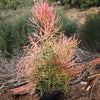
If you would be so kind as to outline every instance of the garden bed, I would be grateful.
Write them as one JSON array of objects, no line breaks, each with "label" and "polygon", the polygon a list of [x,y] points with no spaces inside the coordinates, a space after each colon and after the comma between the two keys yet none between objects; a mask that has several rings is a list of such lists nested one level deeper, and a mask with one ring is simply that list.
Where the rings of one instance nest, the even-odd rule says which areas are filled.
[{"label": "garden bed", "polygon": [[[82,62],[86,63],[86,61],[91,62],[91,59],[96,66],[95,65],[92,69],[91,67],[87,70],[89,71],[85,71],[82,73],[77,74],[72,80],[69,84],[68,91],[67,95],[63,98],[65,98],[65,100],[90,100],[88,99],[93,100],[99,100],[100,96],[99,92],[100,90],[100,73],[99,75],[100,71],[100,54],[91,55],[91,54],[84,51],[84,53],[81,52],[83,52],[80,48],[78,53],[77,53],[79,57],[82,61]],[[3,87],[0,93],[0,100],[7,100],[9,97],[9,100],[38,100],[38,96],[35,92],[35,89],[33,84],[31,83],[26,83],[28,82],[24,83],[27,85],[22,84],[21,86],[19,85],[18,84],[15,88],[14,85],[11,82],[10,86],[9,83],[7,87],[7,83],[4,88]],[[88,79],[89,76],[91,76],[94,78],[90,78]],[[57,99],[59,100],[63,100],[61,98]],[[12,89],[11,87],[11,83],[12,85]],[[79,58],[78,61],[79,63]],[[6,82],[8,81],[7,79]],[[97,64],[99,65],[96,65]],[[94,75],[96,76],[93,76]],[[20,83],[21,85],[21,82]]]}]

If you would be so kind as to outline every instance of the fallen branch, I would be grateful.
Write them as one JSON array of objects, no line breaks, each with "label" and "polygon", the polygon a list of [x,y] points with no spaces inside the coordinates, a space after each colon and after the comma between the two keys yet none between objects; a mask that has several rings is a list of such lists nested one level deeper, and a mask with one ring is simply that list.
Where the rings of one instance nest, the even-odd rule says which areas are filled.
[{"label": "fallen branch", "polygon": [[100,64],[100,58],[97,58],[89,62],[90,63],[94,65]]},{"label": "fallen branch", "polygon": [[97,81],[98,81],[99,77],[98,75],[93,81],[91,87],[90,96],[90,100],[92,100],[92,92],[95,86]]},{"label": "fallen branch", "polygon": [[100,76],[100,74],[94,74],[96,75],[89,76],[88,79],[93,78],[99,76]]},{"label": "fallen branch", "polygon": [[7,90],[7,92],[10,92],[8,91],[13,92],[14,95],[18,95],[18,94],[22,95],[28,93],[34,89],[34,93],[35,92],[35,88],[31,88],[35,86],[33,83],[30,83],[19,87]]}]

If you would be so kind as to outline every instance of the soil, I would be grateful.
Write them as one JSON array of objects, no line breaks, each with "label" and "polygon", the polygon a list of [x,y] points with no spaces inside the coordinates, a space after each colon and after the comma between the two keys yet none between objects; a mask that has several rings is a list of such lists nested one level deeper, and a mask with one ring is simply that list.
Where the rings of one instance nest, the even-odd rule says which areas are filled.
[{"label": "soil", "polygon": [[15,94],[14,96],[12,92],[5,92],[1,94],[0,99],[1,100],[38,100],[36,95],[32,94],[33,95],[30,94],[18,95],[15,96]]},{"label": "soil", "polygon": [[[94,90],[86,91],[86,85],[80,82],[80,83],[70,86],[69,89],[68,95],[64,98],[64,100],[100,100],[100,78],[97,83],[95,85],[93,89]],[[0,99],[1,100],[38,100],[38,99],[37,95],[31,94],[27,93],[29,94],[20,95],[16,95],[16,96],[12,94],[14,93],[11,92],[5,92],[1,94]],[[63,100],[63,99],[59,99],[59,98],[56,100]]]},{"label": "soil", "polygon": [[66,14],[66,16],[77,23],[82,24],[84,24],[86,19],[86,17],[88,14],[95,13],[97,14],[99,11],[99,7],[91,7],[91,8],[85,11],[79,11],[78,9],[74,8],[68,10]]}]

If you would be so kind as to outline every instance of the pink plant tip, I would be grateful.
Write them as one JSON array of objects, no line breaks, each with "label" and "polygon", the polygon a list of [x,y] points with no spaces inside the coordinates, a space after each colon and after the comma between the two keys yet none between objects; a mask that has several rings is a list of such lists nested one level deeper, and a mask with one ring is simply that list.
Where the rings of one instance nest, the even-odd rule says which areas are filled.
[{"label": "pink plant tip", "polygon": [[[61,17],[59,17],[55,14],[53,12],[53,6],[49,6],[47,2],[47,0],[43,3],[43,2],[38,3],[40,2],[36,2],[34,5],[34,8],[33,6],[31,10],[32,12],[33,18],[30,19],[31,23],[34,23],[33,24],[31,24],[32,26],[37,27],[38,30],[39,28],[40,33],[38,37],[40,36],[40,38],[44,39],[50,37],[51,37],[56,34],[59,30],[59,28],[57,28],[54,26],[60,18]],[[38,35],[35,31],[35,35],[34,33],[35,36]],[[34,24],[37,25],[35,26],[33,25]],[[39,25],[40,22],[41,25]]]}]

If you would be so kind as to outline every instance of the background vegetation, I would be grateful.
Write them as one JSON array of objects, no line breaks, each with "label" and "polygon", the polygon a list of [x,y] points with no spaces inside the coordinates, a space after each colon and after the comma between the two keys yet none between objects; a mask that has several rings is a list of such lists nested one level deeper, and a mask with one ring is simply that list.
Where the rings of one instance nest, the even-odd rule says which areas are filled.
[{"label": "background vegetation", "polygon": [[5,9],[14,10],[18,8],[27,7],[33,5],[33,0],[0,0],[0,9]]},{"label": "background vegetation", "polygon": [[[32,16],[28,9],[26,9],[20,8],[22,9],[18,9],[15,11],[8,12],[6,15],[6,13],[2,13],[0,16],[0,49],[6,57],[7,56],[10,54],[14,54],[14,50],[18,48],[20,49],[22,47],[28,43],[28,41],[27,43],[28,39],[27,36],[33,32],[33,27],[32,27],[28,25],[29,21],[29,18],[33,17]],[[73,22],[69,19],[65,17],[65,13],[67,13],[61,8],[60,10],[57,6],[55,9],[55,12],[57,12],[57,14],[61,16],[61,18],[57,24],[55,25],[58,27],[62,24],[61,28],[60,28],[59,32],[65,32],[65,35],[69,36],[73,35],[76,31],[76,26],[74,22]]]},{"label": "background vegetation", "polygon": [[[14,49],[23,47],[23,46],[27,44],[28,39],[26,37],[34,31],[32,27],[27,24],[30,18],[32,17],[30,12],[31,5],[33,5],[33,0],[0,0],[0,9],[3,9],[5,13],[0,13],[0,49],[4,54],[8,56],[8,54],[12,54],[14,53]],[[95,50],[100,51],[100,36],[99,32],[100,24],[100,12],[98,15],[94,14],[88,15],[87,18],[85,25],[84,32],[85,32],[84,35],[82,42],[82,46],[83,45],[90,50],[94,49],[95,46]],[[60,32],[64,32],[66,36],[70,36],[76,33],[77,28],[75,23],[71,20],[67,18],[66,19],[65,12],[62,7],[55,7],[54,9],[57,14],[61,16],[61,19],[55,24],[57,27],[60,26],[61,23],[62,25],[59,31]],[[100,1],[98,0],[64,0],[60,0],[61,4],[66,5],[69,7],[77,7],[81,9],[85,8],[86,7],[98,5]],[[47,0],[50,2],[56,2],[59,0]],[[19,8],[21,9],[16,9]]]},{"label": "background vegetation", "polygon": [[[61,17],[60,20],[56,24],[57,27],[59,27],[61,25],[61,27],[60,29],[59,32],[64,32],[64,33],[66,36],[72,36],[73,34],[76,33],[76,30],[77,30],[76,24],[71,20],[65,16],[66,11],[63,10],[63,8],[55,7],[54,11],[57,13],[57,15],[59,15]],[[62,25],[61,24],[62,24]]]},{"label": "background vegetation", "polygon": [[16,48],[20,48],[26,44],[27,42],[26,43],[27,39],[26,36],[27,36],[33,32],[32,27],[31,28],[28,24],[29,17],[32,16],[28,14],[30,13],[24,13],[23,15],[19,16],[17,15],[10,18],[9,17],[6,19],[4,19],[0,20],[0,50],[2,50],[4,52],[12,54],[15,47]]},{"label": "background vegetation", "polygon": [[[100,0],[48,0],[49,3],[61,1],[60,2],[61,5],[65,5],[69,7],[74,7],[78,8],[82,10],[87,8],[91,6],[96,6],[100,5]],[[0,9],[5,9],[14,10],[18,8],[27,7],[32,6],[34,2],[32,1],[34,0],[0,0]],[[41,0],[44,1],[46,0]]]},{"label": "background vegetation", "polygon": [[100,4],[100,0],[49,0],[47,1],[52,2],[56,1],[54,2],[61,1],[59,2],[63,5],[65,5],[69,7],[75,7],[80,9],[83,10],[91,6],[96,6]]},{"label": "background vegetation", "polygon": [[86,21],[84,29],[83,46],[84,44],[85,46],[85,47],[92,51],[95,51],[93,50],[100,52],[100,11],[97,15],[93,13],[88,15],[86,19]]}]

